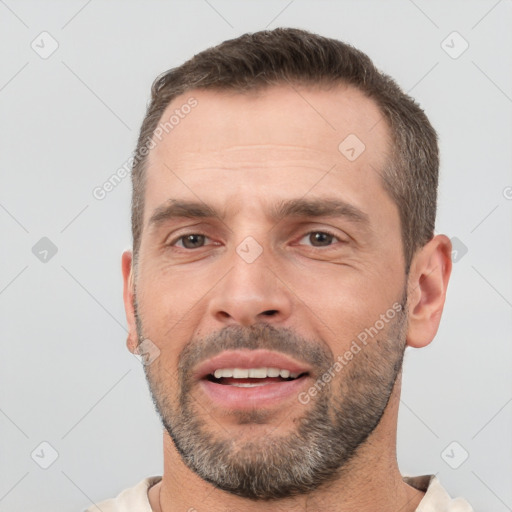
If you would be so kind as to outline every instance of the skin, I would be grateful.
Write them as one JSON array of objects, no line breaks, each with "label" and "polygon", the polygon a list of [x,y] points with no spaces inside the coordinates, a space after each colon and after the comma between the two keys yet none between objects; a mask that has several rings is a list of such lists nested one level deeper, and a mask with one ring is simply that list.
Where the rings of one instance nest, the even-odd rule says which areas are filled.
[{"label": "skin", "polygon": [[[199,90],[190,91],[175,99],[168,107],[163,119],[193,95],[199,105],[151,150],[146,186],[144,220],[137,273],[133,270],[131,250],[123,253],[124,300],[129,329],[127,347],[135,353],[138,339],[133,303],[136,286],[138,308],[148,337],[161,351],[154,365],[172,403],[176,408],[178,357],[192,338],[206,336],[228,326],[250,326],[259,322],[289,328],[309,339],[320,339],[336,355],[346,353],[352,340],[402,297],[403,289],[408,291],[406,345],[419,348],[430,343],[438,330],[451,268],[451,245],[447,236],[437,235],[415,254],[406,277],[398,209],[381,184],[379,174],[390,148],[390,133],[376,105],[353,87],[337,87],[330,91],[282,85],[247,95]],[[424,494],[403,482],[396,460],[396,433],[401,381],[399,374],[382,419],[340,477],[306,496],[296,496],[271,503],[244,499],[215,488],[185,466],[168,434],[164,431],[164,472],[162,481],[148,491],[153,511],[169,512],[190,510],[226,511],[230,510],[343,511],[374,512],[377,503],[380,511],[415,511]],[[230,436],[240,442],[292,431],[308,406],[295,399],[267,410],[265,424],[244,423],[211,402],[198,385],[190,389],[200,415],[215,436]],[[278,202],[296,199],[343,200],[366,214],[367,224],[342,216],[287,216],[277,221],[270,214]],[[156,209],[168,203],[168,199],[198,201],[212,207],[222,219],[173,218],[155,227],[148,222]],[[348,134],[356,134],[367,148],[353,163],[337,149]],[[254,238],[264,251],[253,263],[247,264],[235,250],[248,235]],[[189,250],[169,243],[191,232],[206,234],[206,246]],[[313,247],[309,233],[326,231],[336,236],[328,247]],[[333,389],[344,374],[340,372],[333,378]]]}]

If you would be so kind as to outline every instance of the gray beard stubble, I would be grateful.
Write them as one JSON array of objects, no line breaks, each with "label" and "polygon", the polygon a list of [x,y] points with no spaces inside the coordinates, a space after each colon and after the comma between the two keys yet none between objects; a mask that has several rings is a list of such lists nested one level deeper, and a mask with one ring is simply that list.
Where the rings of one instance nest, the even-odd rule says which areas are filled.
[{"label": "gray beard stubble", "polygon": [[[401,370],[405,345],[406,313],[406,297],[404,293],[401,310],[379,336],[371,340],[342,368],[337,390],[330,381],[311,400],[295,431],[284,435],[279,435],[279,426],[254,441],[237,442],[236,436],[231,433],[222,436],[208,431],[208,425],[197,413],[204,414],[203,408],[195,406],[191,393],[194,383],[190,378],[191,370],[196,364],[225,350],[248,349],[268,349],[289,354],[313,367],[313,374],[319,379],[335,362],[334,356],[325,343],[302,338],[288,329],[274,327],[269,324],[256,324],[248,328],[230,326],[205,338],[193,340],[186,346],[179,358],[178,377],[178,406],[173,406],[158,368],[151,368],[159,360],[144,368],[155,407],[166,430],[172,439],[185,464],[203,479],[218,488],[244,498],[254,500],[274,500],[309,493],[339,477],[342,472],[379,423],[386,408],[396,380]],[[239,424],[265,423],[267,416],[265,411],[234,412]],[[139,341],[144,339],[141,319],[136,312]]]}]

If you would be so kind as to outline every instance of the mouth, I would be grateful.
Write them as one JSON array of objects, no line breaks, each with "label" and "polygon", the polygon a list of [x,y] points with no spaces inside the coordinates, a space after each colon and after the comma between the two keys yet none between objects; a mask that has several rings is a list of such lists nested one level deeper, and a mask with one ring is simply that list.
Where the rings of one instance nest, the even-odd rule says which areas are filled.
[{"label": "mouth", "polygon": [[213,373],[206,376],[206,380],[217,384],[241,387],[252,387],[263,386],[277,382],[289,382],[306,376],[308,372],[292,372],[286,369],[282,369],[275,367],[263,367],[259,368],[222,368],[216,369]]},{"label": "mouth", "polygon": [[298,394],[311,374],[310,368],[286,355],[262,350],[244,350],[224,352],[201,365],[196,375],[204,392],[213,403],[228,409],[243,409],[276,405]]}]

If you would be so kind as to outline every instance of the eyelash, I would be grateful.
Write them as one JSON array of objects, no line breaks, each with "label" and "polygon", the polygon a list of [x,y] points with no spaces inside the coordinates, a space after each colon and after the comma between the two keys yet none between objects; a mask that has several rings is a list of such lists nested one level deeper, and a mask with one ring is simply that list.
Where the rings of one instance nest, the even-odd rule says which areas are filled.
[{"label": "eyelash", "polygon": [[[338,243],[342,243],[343,241],[340,237],[333,232],[332,232],[328,230],[322,229],[320,230],[313,230],[308,232],[303,235],[298,239],[299,241],[315,233],[320,233],[328,235],[333,237]],[[333,245],[328,245],[330,246],[325,246],[324,249],[331,247]],[[311,245],[310,245],[309,247],[316,247]],[[319,248],[321,247],[317,247],[315,248]]]},{"label": "eyelash", "polygon": [[[320,233],[328,235],[333,237],[339,244],[344,242],[339,236],[332,232],[328,230],[323,229],[321,230],[312,230],[305,233],[298,238],[298,242],[299,241],[312,234],[316,233]],[[196,235],[205,237],[205,239],[210,240],[210,239],[206,234],[199,232],[192,232],[180,236],[174,239],[166,245],[173,247],[179,242],[189,236]],[[177,247],[184,250],[189,251],[195,250],[184,247]],[[331,247],[332,245],[322,247],[325,249]],[[316,246],[310,245],[308,247],[314,247]],[[205,247],[203,246],[197,248],[198,249]],[[323,248],[321,247],[315,247],[318,248]]]},{"label": "eyelash", "polygon": [[[206,238],[204,239],[210,240],[210,236],[209,238],[206,234],[199,232],[191,232],[179,236],[179,237],[175,238],[167,244],[166,245],[171,247],[176,246],[177,243],[190,236],[196,235],[197,236],[202,236]],[[193,250],[194,249],[189,249],[185,247],[179,247],[177,248],[189,251]],[[201,248],[205,246],[202,246],[198,248]]]}]

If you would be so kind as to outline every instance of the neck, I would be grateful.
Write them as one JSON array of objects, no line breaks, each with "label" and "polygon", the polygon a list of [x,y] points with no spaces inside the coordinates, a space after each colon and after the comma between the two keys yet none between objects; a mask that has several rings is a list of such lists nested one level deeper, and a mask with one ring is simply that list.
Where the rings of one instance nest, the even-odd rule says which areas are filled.
[{"label": "neck", "polygon": [[381,512],[411,512],[415,511],[424,494],[403,482],[396,459],[396,428],[401,380],[399,376],[385,412],[379,424],[363,445],[360,446],[353,458],[343,470],[337,479],[309,494],[272,501],[254,501],[242,498],[220,490],[200,478],[183,463],[168,434],[164,431],[164,474],[162,480],[149,491],[149,499],[154,512],[167,512],[207,510],[211,512],[225,512],[235,510],[254,512],[285,510],[289,512],[318,511],[373,512],[377,509]]}]

